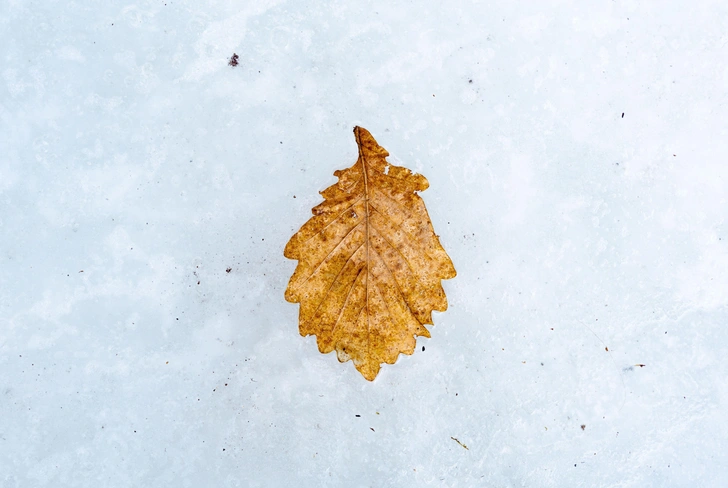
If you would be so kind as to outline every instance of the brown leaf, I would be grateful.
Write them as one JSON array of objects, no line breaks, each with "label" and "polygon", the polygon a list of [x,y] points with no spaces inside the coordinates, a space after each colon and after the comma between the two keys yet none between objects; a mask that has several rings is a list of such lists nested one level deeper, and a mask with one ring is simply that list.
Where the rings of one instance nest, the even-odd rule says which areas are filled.
[{"label": "brown leaf", "polygon": [[366,129],[355,127],[354,132],[360,156],[352,167],[334,172],[339,181],[322,192],[324,201],[312,209],[314,215],[290,240],[284,250],[285,257],[299,261],[285,293],[286,301],[300,303],[299,329],[302,336],[316,335],[319,349],[323,354],[336,350],[340,362],[352,360],[357,369],[369,382],[376,377],[382,363],[393,364],[400,353],[412,354],[416,343],[415,336],[431,337],[424,324],[432,324],[431,310],[447,310],[447,301],[440,280],[456,277],[456,270],[434,231],[423,201],[416,192],[426,190],[429,185],[426,178],[405,168],[391,165],[384,159],[390,154],[379,145]]}]

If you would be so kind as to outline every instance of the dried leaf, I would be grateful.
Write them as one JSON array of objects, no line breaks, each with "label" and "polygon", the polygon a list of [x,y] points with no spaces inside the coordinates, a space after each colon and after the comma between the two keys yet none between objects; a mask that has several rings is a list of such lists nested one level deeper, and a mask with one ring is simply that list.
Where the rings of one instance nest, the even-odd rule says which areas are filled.
[{"label": "dried leaf", "polygon": [[429,187],[426,178],[405,168],[391,165],[384,159],[390,154],[379,145],[366,129],[355,127],[354,132],[360,156],[352,167],[334,172],[339,181],[322,192],[324,201],[312,209],[314,216],[289,240],[284,252],[285,257],[299,261],[285,293],[286,301],[300,303],[299,329],[302,336],[316,335],[319,349],[323,354],[336,350],[340,362],[352,360],[358,371],[370,382],[376,377],[382,363],[393,364],[400,353],[413,354],[416,343],[415,336],[431,337],[424,324],[432,324],[431,310],[447,310],[447,301],[440,280],[456,277],[456,270],[434,231],[423,201],[417,193]]}]

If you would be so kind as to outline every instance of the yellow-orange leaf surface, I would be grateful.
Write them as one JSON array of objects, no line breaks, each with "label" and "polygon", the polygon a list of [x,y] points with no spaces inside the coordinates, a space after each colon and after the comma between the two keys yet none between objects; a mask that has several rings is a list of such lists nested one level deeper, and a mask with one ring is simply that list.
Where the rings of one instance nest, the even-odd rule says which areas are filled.
[{"label": "yellow-orange leaf surface", "polygon": [[416,344],[415,336],[431,337],[424,324],[432,324],[431,310],[443,311],[447,309],[447,301],[440,280],[456,277],[456,270],[434,231],[423,201],[416,192],[426,190],[429,185],[425,177],[402,167],[390,165],[385,158],[390,154],[379,145],[366,129],[355,127],[354,132],[359,150],[358,160],[351,168],[334,172],[339,181],[321,193],[325,200],[312,209],[314,216],[289,240],[283,255],[299,262],[285,292],[286,301],[300,303],[299,328],[301,335],[316,335],[319,349],[323,354],[336,350],[340,362],[351,360],[359,372],[370,382],[376,377],[382,363],[393,364],[400,353],[412,354]]}]

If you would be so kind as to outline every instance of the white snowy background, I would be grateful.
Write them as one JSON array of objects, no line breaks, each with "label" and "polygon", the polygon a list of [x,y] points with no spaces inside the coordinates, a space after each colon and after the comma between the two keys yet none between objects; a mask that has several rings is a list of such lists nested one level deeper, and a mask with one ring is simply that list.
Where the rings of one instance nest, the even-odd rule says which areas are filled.
[{"label": "white snowy background", "polygon": [[[0,487],[297,486],[418,487],[727,486],[728,466],[728,4],[721,1],[329,2],[198,0],[38,2],[2,0],[0,9]],[[423,173],[432,185],[422,194],[437,232],[460,274],[444,284],[451,308],[436,315],[431,339],[419,338],[416,352],[383,369],[373,384],[297,333],[298,307],[282,297],[296,263],[282,257],[283,246],[322,198],[317,193],[337,180],[331,174],[357,160],[353,125],[363,125],[392,154],[390,161]],[[238,67],[227,66],[232,53],[240,55]]]}]

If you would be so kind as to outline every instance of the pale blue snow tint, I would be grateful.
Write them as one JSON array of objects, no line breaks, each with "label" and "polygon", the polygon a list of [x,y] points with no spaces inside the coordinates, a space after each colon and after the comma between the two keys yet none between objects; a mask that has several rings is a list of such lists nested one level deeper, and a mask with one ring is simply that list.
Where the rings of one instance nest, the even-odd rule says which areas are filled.
[{"label": "pale blue snow tint", "polygon": [[[677,2],[312,2],[250,1],[34,2],[0,1],[0,485],[6,487],[251,486],[473,487],[728,486],[728,232],[727,3],[716,1]],[[283,291],[296,263],[282,257],[283,246],[321,199],[317,192],[335,181],[332,172],[356,161],[353,125],[366,126],[397,163],[425,174],[432,186],[421,196],[459,275],[444,284],[451,308],[436,315],[431,340],[420,339],[415,354],[384,368],[373,385],[297,332],[298,306],[284,302]],[[240,55],[237,68],[227,65],[233,53]]]}]

